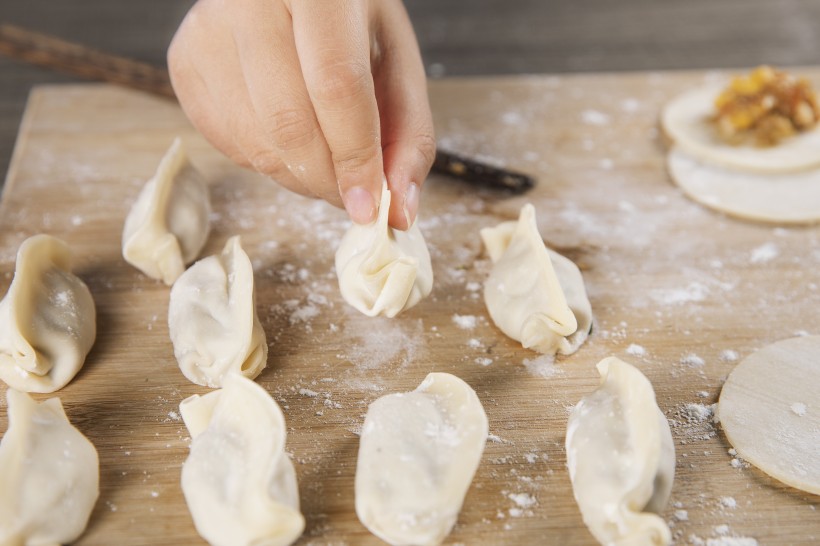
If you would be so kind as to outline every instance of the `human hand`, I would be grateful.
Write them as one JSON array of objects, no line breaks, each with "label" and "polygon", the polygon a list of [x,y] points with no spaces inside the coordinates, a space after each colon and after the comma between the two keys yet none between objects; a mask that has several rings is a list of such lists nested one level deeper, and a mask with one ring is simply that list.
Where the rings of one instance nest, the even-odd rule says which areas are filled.
[{"label": "human hand", "polygon": [[415,220],[421,187],[435,156],[435,142],[422,62],[412,27],[400,0],[199,0],[187,14],[167,51],[172,84],[182,107],[193,124],[213,145],[237,163],[264,173],[295,193],[316,196],[346,209],[356,223],[368,223],[376,218],[384,175],[393,195],[389,217],[390,226],[405,230]]}]

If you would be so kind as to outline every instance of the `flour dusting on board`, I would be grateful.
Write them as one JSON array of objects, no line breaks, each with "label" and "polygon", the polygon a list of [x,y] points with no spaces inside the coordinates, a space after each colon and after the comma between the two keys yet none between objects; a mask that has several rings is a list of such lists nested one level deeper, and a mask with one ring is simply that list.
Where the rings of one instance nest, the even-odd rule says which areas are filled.
[{"label": "flour dusting on board", "polygon": [[700,282],[693,282],[685,287],[681,288],[659,289],[651,291],[650,295],[655,302],[665,305],[677,305],[689,302],[697,302],[704,301],[709,294],[709,288]]},{"label": "flour dusting on board", "polygon": [[421,319],[400,321],[382,317],[364,317],[364,319],[355,320],[349,319],[345,325],[344,330],[345,337],[353,342],[346,347],[345,355],[354,365],[363,370],[378,368],[391,363],[403,366],[413,361],[422,344],[423,324]]},{"label": "flour dusting on board", "polygon": [[779,248],[773,243],[766,243],[756,248],[751,252],[750,261],[753,264],[760,264],[769,262],[779,255]]},{"label": "flour dusting on board", "polygon": [[525,358],[522,363],[530,374],[537,377],[548,378],[563,374],[563,371],[555,365],[555,357],[552,355],[545,355],[530,359]]}]

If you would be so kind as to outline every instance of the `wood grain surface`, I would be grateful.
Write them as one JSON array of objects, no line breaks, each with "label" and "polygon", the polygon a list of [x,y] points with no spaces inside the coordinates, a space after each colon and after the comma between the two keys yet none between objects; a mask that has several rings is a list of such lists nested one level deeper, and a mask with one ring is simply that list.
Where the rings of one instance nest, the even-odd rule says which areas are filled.
[{"label": "wood grain surface", "polygon": [[[347,225],[344,214],[325,204],[291,195],[271,182],[231,165],[198,136],[173,103],[105,85],[40,86],[31,94],[0,207],[0,290],[12,281],[16,249],[27,236],[43,232],[63,237],[76,252],[76,271],[88,284],[96,300],[99,327],[96,344],[79,376],[58,393],[72,422],[94,442],[100,454],[101,494],[81,545],[200,544],[179,488],[180,467],[188,452],[189,437],[177,411],[182,398],[208,390],[189,383],[176,366],[167,329],[168,287],[149,279],[122,261],[120,239],[125,214],[174,137],[180,135],[211,185],[214,214],[206,254],[218,252],[228,237],[239,234],[255,266],[258,311],[270,344],[268,367],[257,379],[283,407],[289,428],[287,448],[296,464],[307,527],[300,544],[380,544],[357,520],[353,508],[353,485],[359,429],[368,403],[380,395],[414,389],[429,371],[453,372],[475,388],[489,416],[492,437],[448,544],[594,544],[573,501],[563,447],[568,410],[599,383],[594,364],[612,354],[638,366],[654,384],[660,406],[670,419],[677,450],[677,472],[671,502],[664,513],[679,544],[701,544],[721,536],[754,538],[762,545],[809,545],[820,540],[819,497],[787,487],[731,456],[723,432],[700,414],[717,399],[721,384],[736,362],[761,346],[805,332],[819,334],[816,318],[820,299],[820,227],[785,228],[735,221],[689,202],[667,179],[656,121],[660,106],[676,93],[717,74],[656,72],[635,74],[454,79],[432,82],[430,93],[440,141],[452,149],[536,174],[540,184],[526,196],[509,199],[442,178],[430,177],[423,192],[421,226],[431,249],[436,279],[432,296],[396,319],[371,319],[357,313],[341,300],[332,267],[335,248]],[[595,317],[594,334],[575,355],[548,362],[503,336],[489,321],[479,287],[489,270],[477,230],[514,217],[526,201],[536,204],[540,232],[549,245],[578,263],[585,277]],[[7,427],[5,397],[1,397],[0,431]]]}]

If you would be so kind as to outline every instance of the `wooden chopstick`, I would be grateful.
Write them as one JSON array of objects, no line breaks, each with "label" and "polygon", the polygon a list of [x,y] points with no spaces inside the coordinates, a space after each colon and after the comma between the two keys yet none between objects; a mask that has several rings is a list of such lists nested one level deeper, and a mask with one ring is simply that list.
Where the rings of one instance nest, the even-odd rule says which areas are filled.
[{"label": "wooden chopstick", "polygon": [[[172,99],[176,98],[166,69],[124,57],[106,53],[78,44],[9,24],[0,24],[0,53],[10,58],[81,78],[118,84],[125,87]],[[516,193],[527,191],[534,186],[535,180],[527,174],[492,166],[467,157],[438,149],[432,171],[472,183]]]}]

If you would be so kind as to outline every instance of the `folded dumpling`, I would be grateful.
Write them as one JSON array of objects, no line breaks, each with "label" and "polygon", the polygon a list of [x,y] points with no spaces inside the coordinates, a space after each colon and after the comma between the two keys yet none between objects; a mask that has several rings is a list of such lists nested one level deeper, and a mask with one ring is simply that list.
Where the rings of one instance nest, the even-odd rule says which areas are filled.
[{"label": "folded dumpling", "polygon": [[257,315],[254,298],[254,278],[252,264],[241,246],[239,235],[228,240],[221,254],[210,256],[195,263],[173,284],[169,306],[169,331],[177,361],[184,375],[192,382],[214,388],[222,387],[223,378],[230,372],[235,371],[253,380],[266,366],[268,350],[265,334]]},{"label": "folded dumpling", "polygon": [[545,247],[537,228],[534,206],[527,204],[522,209],[518,221],[505,222],[493,228],[483,228],[480,233],[494,266],[484,286],[485,303],[493,322],[509,337],[521,342],[523,347],[549,354],[573,354],[588,337],[592,321],[591,308],[580,271],[573,262]]},{"label": "folded dumpling", "polygon": [[9,426],[0,443],[0,545],[40,545],[73,543],[84,531],[99,494],[99,468],[97,451],[92,443],[68,421],[59,398],[52,398],[38,404],[27,394],[10,388],[7,392]]},{"label": "folded dumpling", "polygon": [[360,521],[375,535],[393,545],[439,545],[452,529],[481,458],[488,435],[488,422],[482,406],[474,390],[458,377],[445,373],[430,373],[415,391],[381,397],[369,405],[361,435],[355,482],[355,508]]},{"label": "folded dumpling", "polygon": [[0,303],[0,378],[13,388],[28,392],[49,393],[62,388],[78,373],[96,338],[96,316],[94,303],[90,291],[83,281],[71,273],[71,251],[63,241],[48,235],[36,235],[23,242],[18,251],[14,278],[6,295]]},{"label": "folded dumpling", "polygon": [[662,517],[657,514],[665,507],[670,495],[674,476],[675,458],[673,439],[667,420],[657,405],[652,385],[638,369],[614,357],[608,357],[596,366],[602,378],[599,388],[576,405],[568,420],[566,440],[567,463],[575,497],[586,525],[599,542],[606,545],[636,545],[661,546],[671,543],[670,530]]},{"label": "folded dumpling", "polygon": [[383,315],[391,317],[413,306],[432,291],[433,275],[429,253],[424,239],[416,222],[405,232],[388,227],[388,216],[392,194],[384,183],[378,217],[375,222],[367,225],[353,224],[345,234],[335,256],[335,265],[343,298],[361,312],[369,316]]},{"label": "folded dumpling", "polygon": [[299,496],[295,470],[285,451],[286,430],[284,417],[278,405],[262,387],[237,373],[231,373],[225,378],[223,388],[203,396],[195,395],[184,400],[180,405],[181,414],[192,438],[191,451],[182,468],[181,486],[197,530],[202,537],[214,546],[286,546],[297,540],[304,530],[304,519],[299,510]]},{"label": "folded dumpling", "polygon": [[211,209],[208,188],[203,177],[190,163],[178,137],[161,161],[156,173],[143,188],[126,219],[123,235],[123,255],[126,261],[149,276],[170,285],[185,271],[185,265],[194,261],[206,242],[210,227],[209,220]]}]

